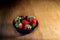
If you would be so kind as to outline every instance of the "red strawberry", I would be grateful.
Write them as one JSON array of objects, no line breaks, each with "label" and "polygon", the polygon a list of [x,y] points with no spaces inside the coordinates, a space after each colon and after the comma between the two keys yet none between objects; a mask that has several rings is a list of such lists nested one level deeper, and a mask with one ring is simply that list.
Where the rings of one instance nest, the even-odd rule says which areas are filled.
[{"label": "red strawberry", "polygon": [[25,19],[26,19],[26,16],[22,17]]},{"label": "red strawberry", "polygon": [[26,20],[22,20],[22,22],[25,26],[25,24],[29,24],[30,23]]},{"label": "red strawberry", "polygon": [[36,25],[36,19],[32,18],[30,18],[30,22],[34,24],[35,27]]},{"label": "red strawberry", "polygon": [[19,25],[20,30],[21,28],[22,30],[23,25],[21,22]]},{"label": "red strawberry", "polygon": [[24,26],[24,30],[30,30],[25,26]]},{"label": "red strawberry", "polygon": [[36,26],[36,20],[33,21],[34,26]]}]

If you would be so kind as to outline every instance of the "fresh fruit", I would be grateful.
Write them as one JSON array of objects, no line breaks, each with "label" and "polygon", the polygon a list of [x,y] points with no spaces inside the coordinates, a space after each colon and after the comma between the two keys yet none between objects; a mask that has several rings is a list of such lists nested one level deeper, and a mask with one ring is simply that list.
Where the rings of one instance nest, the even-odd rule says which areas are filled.
[{"label": "fresh fruit", "polygon": [[13,25],[19,33],[25,34],[30,32],[34,30],[35,26],[36,28],[38,24],[36,18],[33,16],[19,16],[13,21]]},{"label": "fresh fruit", "polygon": [[20,30],[21,29],[23,28],[23,24],[21,22],[19,25]]},{"label": "fresh fruit", "polygon": [[36,19],[32,18],[30,18],[30,22],[34,24],[35,27],[36,25]]},{"label": "fresh fruit", "polygon": [[22,20],[22,24],[25,24],[23,25],[28,24],[30,23],[26,20]]}]

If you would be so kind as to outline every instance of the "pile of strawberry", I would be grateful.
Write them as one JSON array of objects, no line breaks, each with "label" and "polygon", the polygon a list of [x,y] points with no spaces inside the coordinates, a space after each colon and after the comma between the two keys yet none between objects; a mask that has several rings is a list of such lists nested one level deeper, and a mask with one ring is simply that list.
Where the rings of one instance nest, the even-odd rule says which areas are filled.
[{"label": "pile of strawberry", "polygon": [[35,29],[33,28],[37,27],[38,23],[37,19],[33,16],[18,16],[13,22],[14,27],[18,29],[27,31],[30,30]]}]

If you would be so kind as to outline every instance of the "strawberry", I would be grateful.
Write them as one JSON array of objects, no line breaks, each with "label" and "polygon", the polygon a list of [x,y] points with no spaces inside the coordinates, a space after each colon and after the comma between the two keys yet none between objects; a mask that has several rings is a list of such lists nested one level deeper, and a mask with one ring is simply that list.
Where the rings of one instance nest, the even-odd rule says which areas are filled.
[{"label": "strawberry", "polygon": [[34,24],[35,27],[36,25],[36,19],[32,18],[30,18],[30,22]]},{"label": "strawberry", "polygon": [[36,20],[33,21],[34,26],[36,26]]},{"label": "strawberry", "polygon": [[19,25],[20,30],[21,28],[22,30],[23,25],[21,22]]},{"label": "strawberry", "polygon": [[25,26],[24,26],[24,30],[30,30]]},{"label": "strawberry", "polygon": [[29,24],[30,23],[26,20],[22,20],[22,22],[25,26],[25,24]]},{"label": "strawberry", "polygon": [[26,16],[24,16],[23,19],[26,19]]}]

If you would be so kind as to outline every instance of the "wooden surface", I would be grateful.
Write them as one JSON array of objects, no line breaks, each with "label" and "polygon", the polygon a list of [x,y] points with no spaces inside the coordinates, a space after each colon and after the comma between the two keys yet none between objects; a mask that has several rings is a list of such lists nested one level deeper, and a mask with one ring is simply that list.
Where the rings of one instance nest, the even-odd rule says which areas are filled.
[{"label": "wooden surface", "polygon": [[[10,40],[14,40],[17,39],[17,40],[20,40],[21,39],[21,40],[24,40],[25,39],[25,40],[60,40],[60,1],[39,1],[39,0],[38,1],[22,1],[18,3],[14,7],[11,7],[11,8],[4,8],[2,9],[1,13],[3,13],[3,14],[0,14],[5,16],[2,16],[2,20],[3,22],[1,22],[2,36],[3,37],[3,40],[5,40],[5,39],[7,40],[10,39]],[[22,36],[14,29],[14,27],[12,26],[12,22],[14,18],[16,18],[17,16],[22,15],[22,16],[26,16],[27,15],[27,16],[30,16],[31,15],[31,16],[36,16],[36,18],[38,19],[39,25],[38,25],[38,28],[35,29],[32,33]],[[5,14],[4,13],[5,13]]]}]

